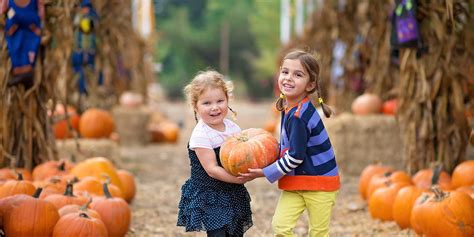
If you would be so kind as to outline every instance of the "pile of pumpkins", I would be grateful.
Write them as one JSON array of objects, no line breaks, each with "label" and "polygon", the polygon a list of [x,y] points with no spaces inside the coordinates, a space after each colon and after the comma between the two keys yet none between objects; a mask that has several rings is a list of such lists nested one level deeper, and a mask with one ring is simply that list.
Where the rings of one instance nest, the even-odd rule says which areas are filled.
[{"label": "pile of pumpkins", "polygon": [[6,168],[0,169],[0,227],[6,236],[95,236],[99,237],[106,236],[125,236],[128,231],[131,220],[131,210],[128,204],[133,200],[136,191],[135,178],[129,171],[115,168],[113,164],[108,159],[101,157],[94,157],[75,164],[67,160],[49,161],[39,165],[30,172],[24,169],[13,169]]},{"label": "pile of pumpkins", "polygon": [[[65,139],[73,137],[73,131],[77,132],[82,138],[109,138],[114,139],[114,136],[118,136],[114,133],[115,127],[115,123],[112,114],[105,110],[97,108],[91,108],[86,110],[80,116],[73,106],[66,106],[66,110],[62,104],[56,104],[55,109],[49,112],[49,116],[53,119],[53,132],[56,139]],[[68,119],[71,129],[68,128]]]},{"label": "pile of pumpkins", "polygon": [[357,97],[356,97],[352,103],[351,108],[353,114],[358,115],[380,114],[380,113],[393,116],[396,114],[398,105],[397,99],[393,99],[382,101],[378,95],[370,93],[365,93]]},{"label": "pile of pumpkins", "polygon": [[420,235],[431,236],[474,236],[474,160],[468,160],[457,165],[451,175],[441,170],[440,166],[420,170],[412,176],[403,171],[379,164],[372,164],[365,167],[359,178],[359,194],[368,204],[368,210],[372,218],[384,221],[395,221],[401,229],[410,228]]}]

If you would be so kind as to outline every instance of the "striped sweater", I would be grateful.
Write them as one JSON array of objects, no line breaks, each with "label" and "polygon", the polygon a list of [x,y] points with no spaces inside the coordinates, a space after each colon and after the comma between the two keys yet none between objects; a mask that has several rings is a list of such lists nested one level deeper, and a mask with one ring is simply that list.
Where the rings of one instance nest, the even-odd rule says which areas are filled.
[{"label": "striped sweater", "polygon": [[280,189],[285,190],[337,191],[340,187],[340,182],[338,168],[332,146],[323,123],[316,109],[308,98],[305,98],[295,106],[289,109],[283,114],[281,124],[280,147],[280,158],[276,161],[263,169],[264,174],[268,180],[272,183],[279,179],[278,185]]}]

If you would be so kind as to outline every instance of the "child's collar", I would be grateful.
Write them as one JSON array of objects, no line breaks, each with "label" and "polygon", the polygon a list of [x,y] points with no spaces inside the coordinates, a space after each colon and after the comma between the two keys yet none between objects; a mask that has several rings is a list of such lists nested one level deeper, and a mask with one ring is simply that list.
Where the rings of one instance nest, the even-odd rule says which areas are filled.
[{"label": "child's collar", "polygon": [[285,113],[287,113],[294,108],[299,106],[299,105],[308,101],[309,100],[308,96],[306,96],[297,103],[294,105],[290,107],[288,107],[285,109]]}]

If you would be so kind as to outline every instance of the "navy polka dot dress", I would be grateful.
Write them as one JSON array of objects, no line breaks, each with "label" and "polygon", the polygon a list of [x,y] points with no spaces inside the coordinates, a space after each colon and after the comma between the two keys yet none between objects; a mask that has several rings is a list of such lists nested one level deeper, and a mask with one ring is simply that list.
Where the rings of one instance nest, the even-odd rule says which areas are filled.
[{"label": "navy polka dot dress", "polygon": [[[253,225],[251,214],[250,197],[244,185],[233,184],[220,181],[209,176],[201,165],[196,154],[193,150],[188,149],[191,169],[191,176],[181,188],[181,199],[179,205],[179,209],[177,225],[186,227],[186,231],[207,231],[225,228],[230,235],[241,235]],[[214,149],[219,166],[221,166],[219,158],[219,148]]]}]

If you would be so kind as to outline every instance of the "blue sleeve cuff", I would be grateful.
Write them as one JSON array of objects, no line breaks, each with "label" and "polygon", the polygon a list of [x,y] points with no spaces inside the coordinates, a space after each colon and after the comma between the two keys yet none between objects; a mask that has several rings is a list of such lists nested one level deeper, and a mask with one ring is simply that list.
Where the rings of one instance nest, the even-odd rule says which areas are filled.
[{"label": "blue sleeve cuff", "polygon": [[278,166],[277,162],[274,162],[274,163],[262,169],[265,176],[270,183],[273,183],[285,175],[278,170],[277,166]]}]

